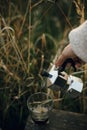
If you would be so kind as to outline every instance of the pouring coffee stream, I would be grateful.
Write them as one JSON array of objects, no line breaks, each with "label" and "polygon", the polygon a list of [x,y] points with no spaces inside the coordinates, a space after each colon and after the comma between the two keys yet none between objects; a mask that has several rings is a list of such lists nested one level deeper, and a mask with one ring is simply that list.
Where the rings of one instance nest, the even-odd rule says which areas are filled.
[{"label": "pouring coffee stream", "polygon": [[[67,94],[70,94],[70,96],[75,97],[77,97],[82,91],[83,87],[83,83],[81,79],[75,76],[69,75],[65,72],[64,72],[68,63],[71,64],[72,68],[73,67],[75,73],[76,71],[75,62],[70,58],[69,58],[63,63],[64,64],[57,69],[56,70],[55,66],[54,64],[48,73],[46,70],[42,70],[41,75],[47,78],[47,79],[50,83],[49,87],[48,85],[47,87],[54,90],[60,90],[58,89],[62,90],[66,90]],[[68,88],[66,87],[68,84]]]}]

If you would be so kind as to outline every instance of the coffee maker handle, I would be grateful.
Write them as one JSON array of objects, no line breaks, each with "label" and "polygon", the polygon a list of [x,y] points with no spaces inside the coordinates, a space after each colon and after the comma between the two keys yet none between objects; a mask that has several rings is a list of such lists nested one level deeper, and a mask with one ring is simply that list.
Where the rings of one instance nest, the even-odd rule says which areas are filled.
[{"label": "coffee maker handle", "polygon": [[59,73],[65,70],[66,67],[68,63],[70,63],[74,70],[75,73],[76,71],[75,63],[72,58],[69,58],[65,60],[66,61],[62,64],[63,65],[59,67],[58,70]]}]

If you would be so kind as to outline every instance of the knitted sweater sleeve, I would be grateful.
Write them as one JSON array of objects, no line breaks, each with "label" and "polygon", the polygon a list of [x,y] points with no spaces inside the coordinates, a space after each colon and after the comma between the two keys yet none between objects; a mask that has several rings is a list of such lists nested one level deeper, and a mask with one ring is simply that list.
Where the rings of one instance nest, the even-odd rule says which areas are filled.
[{"label": "knitted sweater sleeve", "polygon": [[69,41],[72,47],[72,49],[77,56],[82,60],[85,62],[87,62],[87,19],[85,22],[78,27],[72,30],[69,34]]}]

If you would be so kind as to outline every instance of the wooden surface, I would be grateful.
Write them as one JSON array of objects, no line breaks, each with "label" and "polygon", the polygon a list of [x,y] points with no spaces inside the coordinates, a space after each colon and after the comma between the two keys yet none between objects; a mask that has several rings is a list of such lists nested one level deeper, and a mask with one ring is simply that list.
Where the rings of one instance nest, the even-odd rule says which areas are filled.
[{"label": "wooden surface", "polygon": [[87,130],[87,115],[81,114],[70,112],[63,111],[57,110],[52,110],[52,111],[49,116],[50,117],[49,122],[48,124],[44,125],[38,125],[32,122],[30,116],[28,118],[26,123],[25,130]]}]

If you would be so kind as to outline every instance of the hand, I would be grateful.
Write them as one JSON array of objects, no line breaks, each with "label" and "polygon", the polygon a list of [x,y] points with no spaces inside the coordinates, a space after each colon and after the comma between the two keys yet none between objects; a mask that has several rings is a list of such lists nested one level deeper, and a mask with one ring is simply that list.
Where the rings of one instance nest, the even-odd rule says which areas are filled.
[{"label": "hand", "polygon": [[57,67],[62,65],[66,59],[71,58],[75,61],[76,67],[79,67],[81,65],[81,61],[75,54],[72,49],[71,44],[68,44],[64,49],[61,54],[56,60],[55,63],[56,68]]}]

